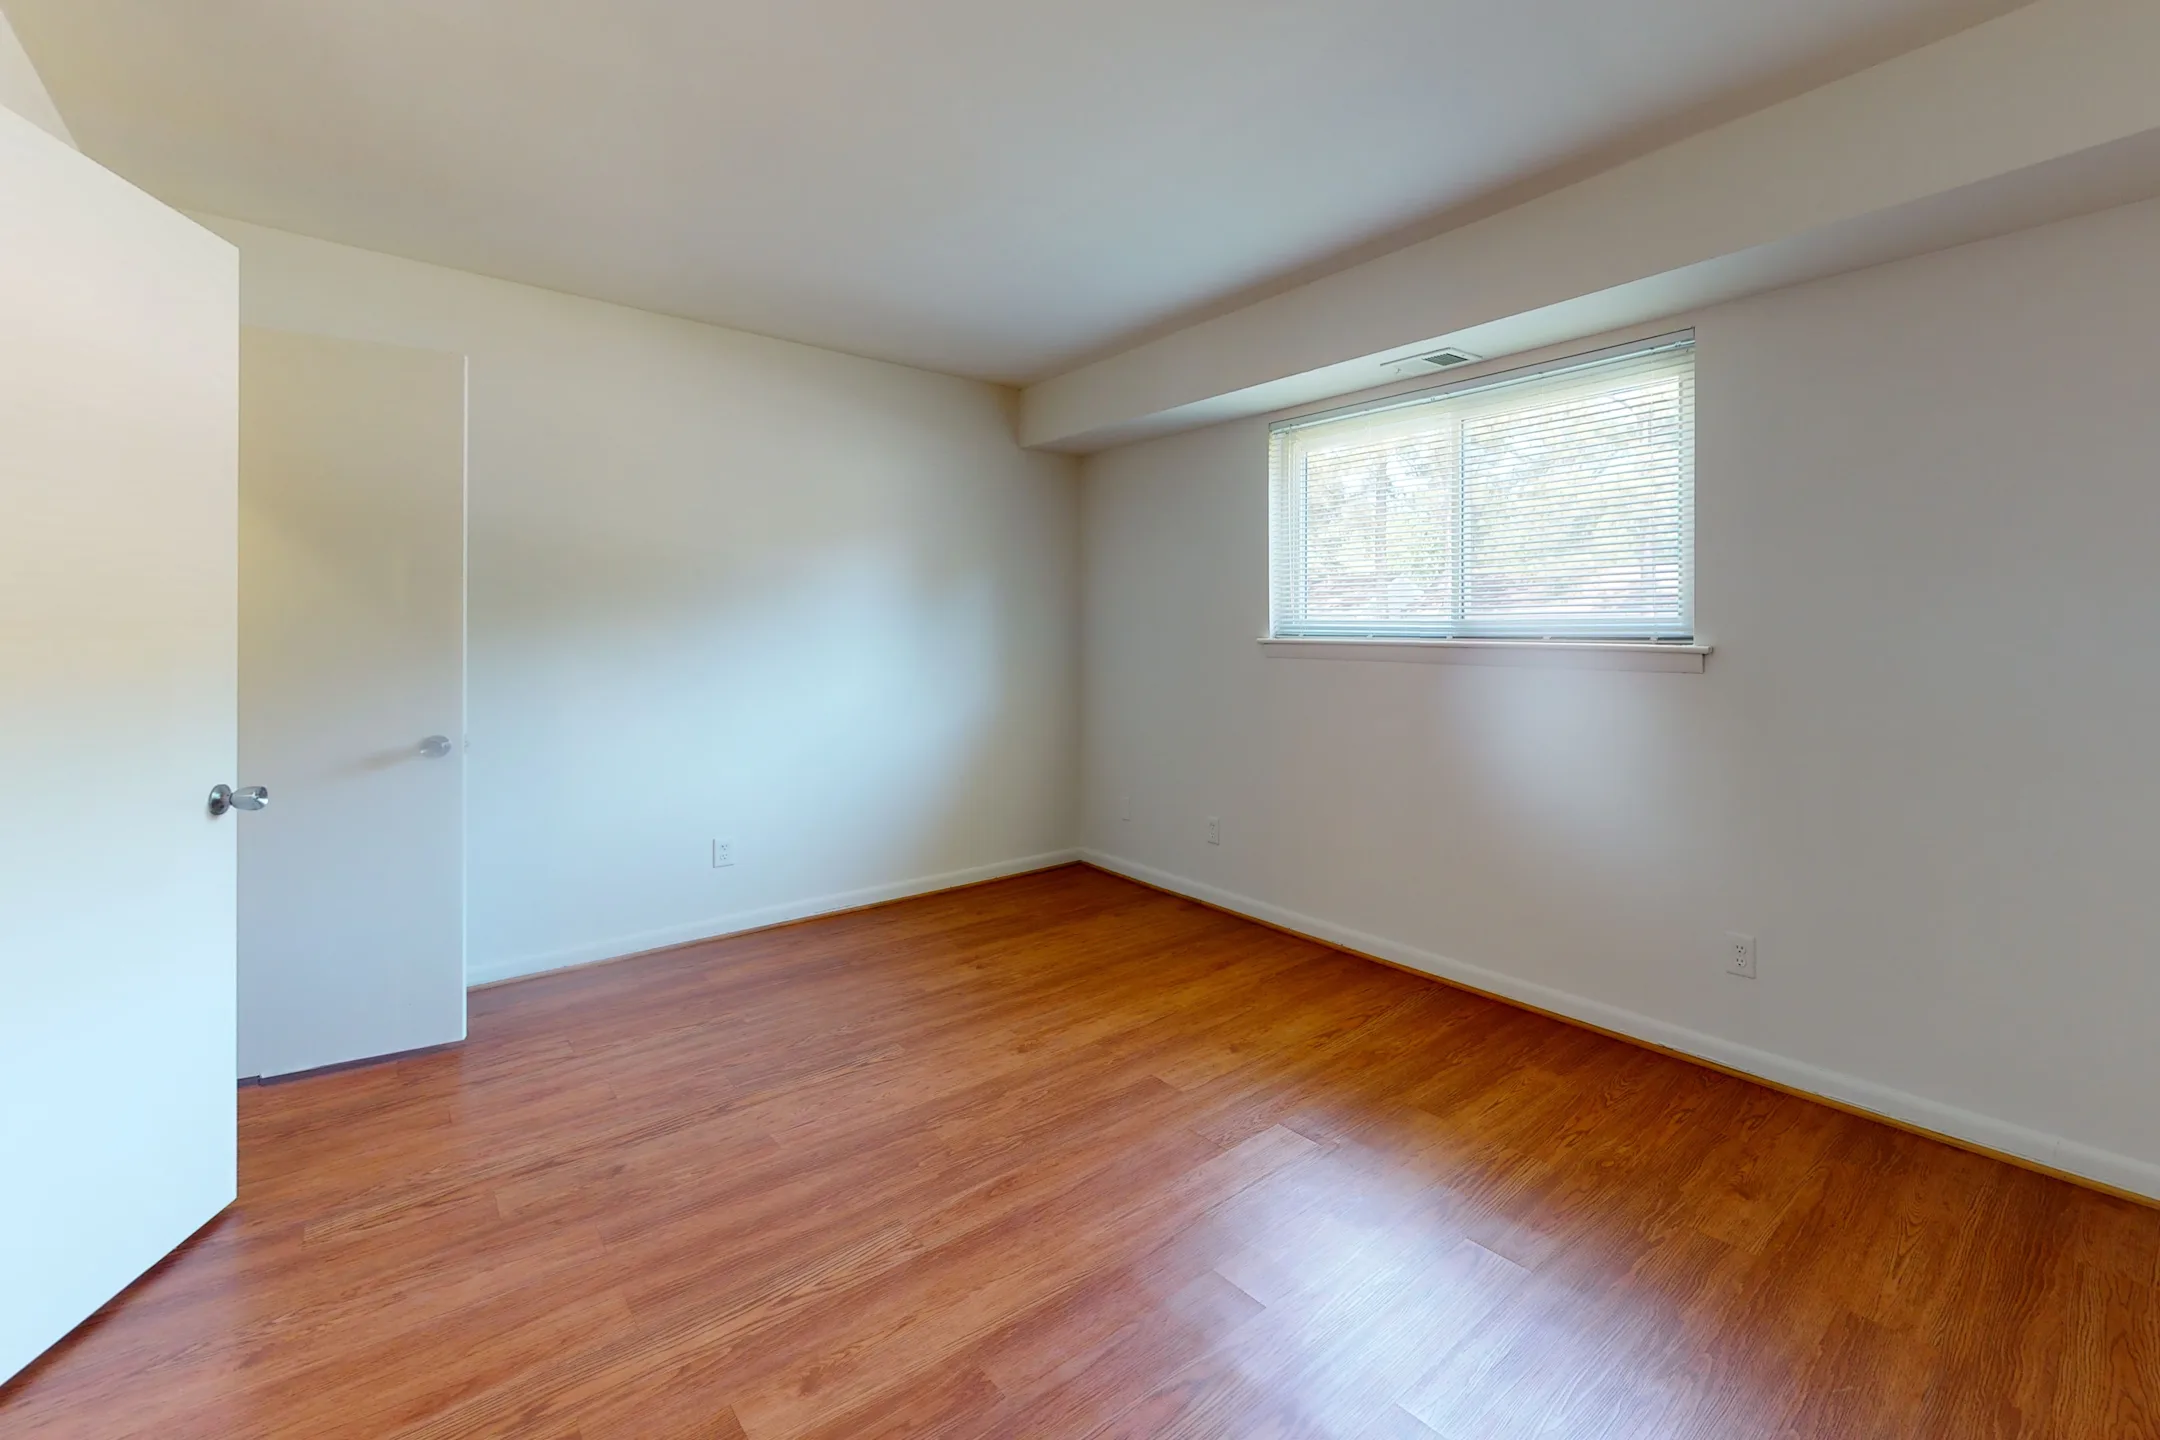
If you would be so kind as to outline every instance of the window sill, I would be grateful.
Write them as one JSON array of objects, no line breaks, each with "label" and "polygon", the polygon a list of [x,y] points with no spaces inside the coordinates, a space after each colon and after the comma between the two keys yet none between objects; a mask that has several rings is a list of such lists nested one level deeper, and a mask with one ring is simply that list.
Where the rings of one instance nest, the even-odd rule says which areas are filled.
[{"label": "window sill", "polygon": [[1712,649],[1710,645],[1615,641],[1566,641],[1495,639],[1432,639],[1263,637],[1258,643],[1267,658],[1439,663],[1693,673],[1702,673]]}]

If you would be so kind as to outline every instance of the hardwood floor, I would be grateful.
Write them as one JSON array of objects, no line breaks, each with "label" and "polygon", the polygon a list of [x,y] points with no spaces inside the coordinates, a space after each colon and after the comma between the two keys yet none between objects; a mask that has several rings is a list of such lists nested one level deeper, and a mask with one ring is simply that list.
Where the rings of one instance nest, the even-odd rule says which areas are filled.
[{"label": "hardwood floor", "polygon": [[241,1203],[0,1396],[0,1435],[115,1437],[973,1437],[1863,1437],[2160,1436],[2160,1214],[1384,968],[1084,869],[1074,868],[479,993],[463,1050],[244,1092]]}]

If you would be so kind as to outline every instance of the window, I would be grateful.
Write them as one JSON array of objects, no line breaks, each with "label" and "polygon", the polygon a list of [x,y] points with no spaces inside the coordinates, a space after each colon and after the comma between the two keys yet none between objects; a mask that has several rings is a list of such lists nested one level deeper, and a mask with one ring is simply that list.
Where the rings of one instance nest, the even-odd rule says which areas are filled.
[{"label": "window", "polygon": [[1276,637],[1661,641],[1692,641],[1694,360],[1691,334],[1275,426],[1272,440],[1272,632]]}]

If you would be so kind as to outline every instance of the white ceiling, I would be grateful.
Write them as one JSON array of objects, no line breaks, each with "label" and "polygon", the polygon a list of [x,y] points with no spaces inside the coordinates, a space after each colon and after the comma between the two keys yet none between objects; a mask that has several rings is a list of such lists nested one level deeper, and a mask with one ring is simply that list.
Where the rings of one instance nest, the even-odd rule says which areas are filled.
[{"label": "white ceiling", "polygon": [[3,0],[83,149],[170,202],[402,255],[925,367],[1011,382],[1030,380],[1447,214],[1661,141],[2016,7],[2015,0],[800,0]]}]

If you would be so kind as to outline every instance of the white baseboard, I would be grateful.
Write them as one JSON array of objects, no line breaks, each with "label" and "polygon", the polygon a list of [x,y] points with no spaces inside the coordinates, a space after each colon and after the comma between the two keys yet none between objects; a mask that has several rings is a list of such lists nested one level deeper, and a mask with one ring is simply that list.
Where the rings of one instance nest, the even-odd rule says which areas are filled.
[{"label": "white baseboard", "polygon": [[538,974],[623,958],[640,953],[718,938],[780,924],[1069,864],[1081,857],[1077,850],[1064,850],[858,890],[795,901],[676,926],[626,935],[551,952],[467,965],[468,988]]},{"label": "white baseboard", "polygon": [[1091,865],[1340,947],[1691,1056],[1907,1125],[2160,1202],[2160,1164],[2144,1161],[1936,1101],[1443,956],[1093,850],[1081,850],[1078,857]]}]

